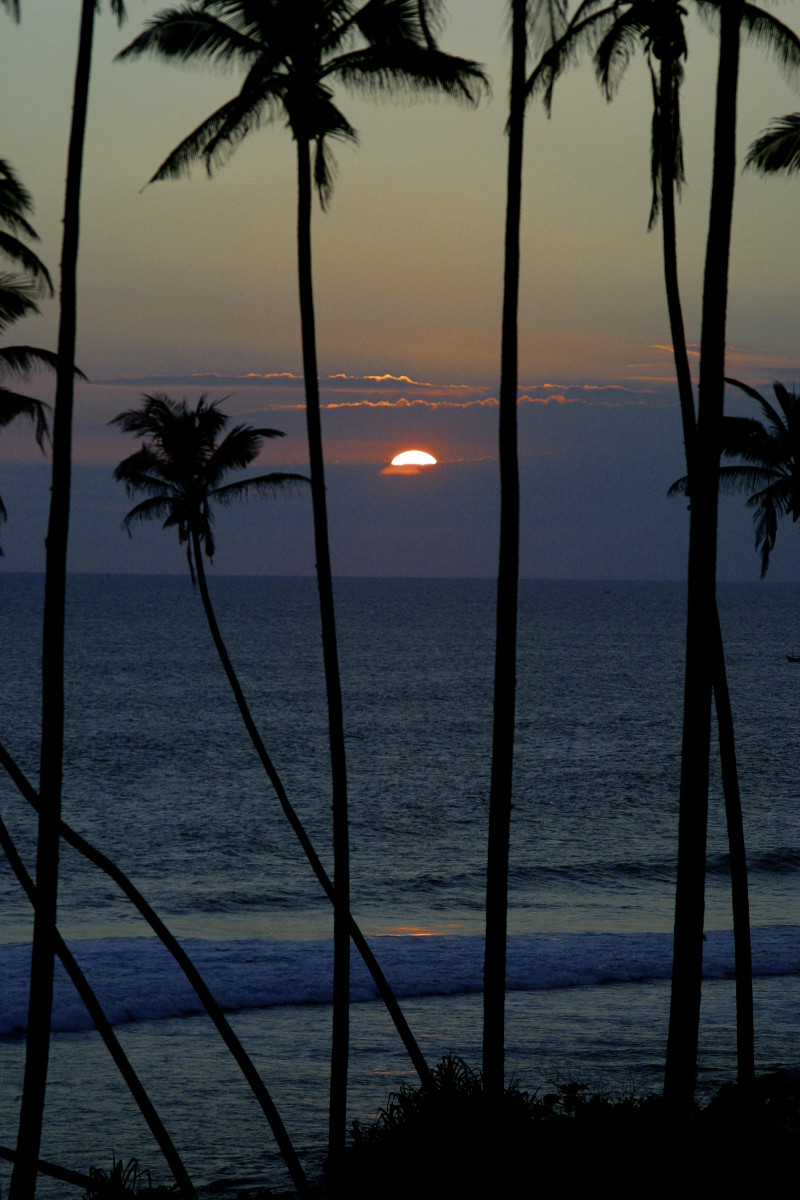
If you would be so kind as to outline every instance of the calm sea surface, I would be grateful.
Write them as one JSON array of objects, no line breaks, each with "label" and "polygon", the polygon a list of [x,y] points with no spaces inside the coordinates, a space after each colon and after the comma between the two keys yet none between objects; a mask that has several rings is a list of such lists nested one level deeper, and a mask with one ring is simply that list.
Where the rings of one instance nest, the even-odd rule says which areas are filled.
[{"label": "calm sea surface", "polygon": [[[658,1088],[666,1034],[681,715],[684,586],[677,584],[527,582],[520,586],[519,688],[509,925],[508,1069],[531,1087],[561,1071],[599,1086]],[[194,957],[264,1075],[292,1136],[313,1168],[325,1146],[330,1011],[330,913],[247,739],[188,577],[81,577],[70,579],[64,819],[124,868]],[[336,591],[350,784],[353,908],[431,1061],[449,1049],[479,1063],[484,868],[490,751],[494,584],[481,581],[341,580]],[[269,1130],[190,989],[113,884],[65,846],[59,921],[198,1184],[282,1185],[286,1179]],[[798,771],[800,668],[785,659],[800,641],[800,589],[789,585],[721,585],[720,602],[737,736],[750,866],[759,1069],[800,1063],[800,844]],[[332,872],[326,718],[315,583],[311,580],[212,578],[219,621],[266,745],[323,861]],[[163,1179],[158,1153],[67,982],[59,981],[43,1156],[81,1170],[134,1154]],[[0,739],[35,783],[38,773],[42,580],[38,576],[0,575],[0,609],[6,629]],[[735,1072],[731,927],[726,842],[719,783],[714,773],[710,835],[701,1086],[710,1090]],[[29,911],[5,861],[0,870],[0,1143],[14,1141],[23,1060]],[[351,1116],[368,1117],[411,1073],[396,1035],[354,955]],[[4,778],[0,783],[0,811],[32,871],[35,825],[27,806]]]}]

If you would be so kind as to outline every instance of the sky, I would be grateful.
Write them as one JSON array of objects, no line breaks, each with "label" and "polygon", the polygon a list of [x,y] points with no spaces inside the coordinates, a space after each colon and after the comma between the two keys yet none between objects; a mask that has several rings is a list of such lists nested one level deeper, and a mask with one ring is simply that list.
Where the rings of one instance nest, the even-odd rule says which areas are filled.
[{"label": "sky", "polygon": [[[338,176],[330,210],[313,216],[318,345],[334,575],[490,577],[496,573],[499,499],[497,428],[509,47],[506,0],[449,0],[443,48],[485,63],[494,91],[475,108],[450,102],[339,97],[360,144],[337,148]],[[105,3],[97,23],[83,190],[77,362],[90,381],[77,387],[70,570],[93,572],[181,572],[186,564],[173,532],[140,525],[130,540],[120,526],[131,503],[111,471],[136,446],[107,423],[148,391],[161,390],[176,398],[223,397],[231,417],[286,434],[265,445],[257,470],[307,470],[295,256],[296,189],[293,142],[280,121],[252,133],[211,180],[200,167],[186,180],[144,186],[169,150],[239,87],[240,76],[141,60],[116,64],[114,57],[162,6],[149,0],[128,0],[128,22],[119,30]],[[560,79],[549,119],[537,103],[528,108],[522,228],[519,419],[521,486],[521,575],[528,578],[683,579],[686,571],[688,520],[685,501],[666,498],[667,487],[683,472],[681,433],[661,270],[659,231],[649,233],[651,92],[645,61],[636,57],[611,104],[603,98],[588,61]],[[0,11],[0,55],[7,94],[2,151],[34,195],[40,254],[56,276],[79,4],[55,0],[23,0],[20,25]],[[737,177],[728,330],[727,373],[760,388],[800,380],[797,295],[800,180]],[[687,184],[678,213],[680,266],[687,330],[696,362],[710,177],[717,42],[713,31],[690,15],[683,111]],[[214,572],[304,575],[314,573],[310,499],[297,494],[219,512]],[[49,470],[25,423],[0,435],[0,490],[10,518],[1,531],[4,572],[43,569]],[[740,155],[772,118],[800,107],[796,92],[758,46],[744,47],[739,128]],[[741,497],[724,497],[720,525],[719,578],[755,581],[759,573],[749,514]],[[42,316],[18,324],[11,340],[55,349],[58,305],[45,300]],[[779,533],[769,578],[800,580],[797,531],[787,522]],[[393,455],[411,448],[428,451],[439,463],[413,476],[384,473]],[[800,29],[798,4],[778,3],[770,11]],[[728,412],[753,413],[752,402],[730,390]],[[31,380],[29,394],[52,400],[53,381]]]}]

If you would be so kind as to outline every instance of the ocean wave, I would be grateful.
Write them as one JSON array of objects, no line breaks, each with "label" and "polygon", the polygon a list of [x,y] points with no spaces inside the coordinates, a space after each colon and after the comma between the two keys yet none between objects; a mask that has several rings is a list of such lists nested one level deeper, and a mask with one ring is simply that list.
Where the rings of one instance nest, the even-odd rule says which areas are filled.
[{"label": "ocean wave", "polygon": [[[223,1008],[228,1012],[277,1006],[331,1003],[332,948],[329,940],[280,941],[264,939],[217,941],[186,939],[184,945]],[[507,975],[509,991],[532,991],[664,979],[670,977],[672,938],[668,933],[583,933],[575,934],[526,934],[509,937]],[[74,940],[70,945],[113,1025],[197,1015],[203,1009],[190,985],[158,941],[147,937]],[[373,939],[373,948],[398,998],[478,993],[482,987],[483,939],[479,936],[448,936],[423,937],[395,936]],[[27,1017],[29,945],[3,946],[4,969],[0,981],[0,1037],[23,1033]],[[800,973],[800,926],[781,926],[753,929],[753,964],[756,977]],[[53,1029],[62,1032],[90,1029],[92,1024],[60,966],[55,987]],[[722,979],[734,975],[733,935],[723,930],[706,934],[703,976]],[[352,1001],[373,1001],[378,993],[357,954],[353,950]]]}]

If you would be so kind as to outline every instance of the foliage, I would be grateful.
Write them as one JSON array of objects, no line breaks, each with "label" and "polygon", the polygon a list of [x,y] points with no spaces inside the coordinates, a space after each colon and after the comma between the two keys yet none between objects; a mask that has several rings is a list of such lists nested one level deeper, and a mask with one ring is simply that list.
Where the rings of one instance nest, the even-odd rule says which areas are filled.
[{"label": "foliage", "polygon": [[198,159],[210,170],[225,163],[244,137],[259,126],[284,116],[296,142],[314,143],[313,179],[323,208],[331,198],[337,168],[330,142],[357,141],[357,132],[334,102],[333,84],[371,95],[441,92],[473,101],[488,84],[478,65],[438,50],[431,36],[428,5],[419,5],[413,0],[334,0],[308,0],[300,7],[295,0],[265,0],[257,6],[242,0],[194,0],[182,7],[162,10],[147,22],[145,30],[117,57],[124,59],[147,54],[169,61],[224,67],[236,64],[246,71],[240,94],[214,112],[172,151],[150,181],[183,176]]},{"label": "foliage", "polygon": [[[26,243],[39,239],[28,219],[34,209],[31,196],[7,161],[0,158],[0,255],[11,262],[13,269],[0,272],[0,332],[5,333],[17,320],[39,313],[38,300],[44,295],[53,295],[52,282],[47,268]],[[5,382],[14,378],[25,380],[34,369],[43,367],[55,370],[57,359],[53,352],[30,346],[0,346],[0,430],[21,416],[27,417],[33,424],[36,442],[42,450],[48,431],[45,403],[9,388]],[[0,498],[0,523],[6,520],[8,514]]]},{"label": "foliage", "polygon": [[348,1200],[406,1200],[409,1195],[421,1200],[453,1196],[460,1200],[529,1197],[549,1186],[566,1195],[595,1194],[606,1184],[627,1195],[643,1188],[664,1196],[691,1178],[706,1178],[718,1189],[722,1183],[740,1184],[747,1178],[763,1186],[795,1163],[800,1135],[800,1075],[789,1072],[761,1077],[752,1087],[724,1086],[706,1106],[675,1115],[657,1095],[639,1095],[633,1087],[619,1095],[591,1087],[585,1081],[555,1077],[547,1091],[528,1093],[513,1081],[496,1106],[484,1092],[482,1077],[455,1055],[447,1055],[432,1072],[430,1084],[399,1089],[371,1125],[354,1124],[353,1144],[348,1153]]},{"label": "foliage", "polygon": [[[557,1080],[545,1095],[526,1092],[516,1080],[507,1085],[497,1102],[484,1090],[482,1073],[473,1071],[460,1057],[448,1053],[432,1071],[430,1081],[418,1087],[401,1086],[371,1125],[353,1124],[353,1144],[347,1154],[347,1193],[350,1200],[362,1200],[379,1195],[384,1200],[395,1200],[412,1195],[420,1198],[456,1195],[460,1200],[495,1195],[528,1195],[536,1179],[546,1180],[550,1167],[568,1180],[596,1181],[597,1165],[620,1151],[622,1142],[628,1143],[634,1127],[643,1145],[663,1112],[659,1098],[628,1095],[617,1097],[592,1091],[582,1082]],[[579,1143],[584,1162],[574,1159]],[[624,1154],[631,1157],[630,1143]]]},{"label": "foliage", "polygon": [[[728,381],[758,402],[764,422],[751,418],[725,417],[723,424],[723,456],[726,461],[720,469],[719,486],[721,492],[747,494],[747,506],[753,510],[755,548],[761,557],[761,578],[765,576],[775,544],[779,519],[789,514],[795,524],[800,518],[800,396],[776,381],[773,386],[776,402],[771,403],[755,389],[737,380]],[[668,495],[689,494],[687,477],[683,477],[673,484]],[[732,458],[740,462],[729,463]]]},{"label": "foliage", "polygon": [[138,1197],[147,1200],[171,1197],[175,1200],[181,1195],[177,1184],[153,1186],[149,1170],[140,1170],[137,1159],[131,1158],[126,1165],[114,1156],[112,1160],[112,1167],[108,1172],[92,1166],[89,1170],[89,1177],[92,1181],[92,1186],[84,1193],[83,1200],[126,1200],[130,1197]]},{"label": "foliage", "polygon": [[800,171],[800,113],[795,112],[776,119],[754,141],[749,148],[745,162],[745,167],[752,167],[762,173],[767,174],[782,172],[788,175]]},{"label": "foliage", "polygon": [[194,579],[192,538],[196,533],[200,547],[211,560],[215,550],[212,503],[228,505],[256,496],[271,495],[286,483],[307,482],[303,476],[279,473],[250,477],[227,484],[221,482],[232,470],[245,468],[257,458],[264,439],[285,436],[278,430],[236,425],[221,438],[230,418],[219,409],[220,400],[209,402],[204,394],[192,409],[185,400],[174,401],[164,393],[144,394],[141,408],[126,410],[111,421],[126,433],[142,436],[145,440],[139,450],[122,461],[115,470],[113,478],[123,482],[130,497],[142,492],[146,497],[125,516],[124,525],[129,533],[132,522],[164,518],[163,528],[177,527],[180,544],[186,544],[190,570]]}]

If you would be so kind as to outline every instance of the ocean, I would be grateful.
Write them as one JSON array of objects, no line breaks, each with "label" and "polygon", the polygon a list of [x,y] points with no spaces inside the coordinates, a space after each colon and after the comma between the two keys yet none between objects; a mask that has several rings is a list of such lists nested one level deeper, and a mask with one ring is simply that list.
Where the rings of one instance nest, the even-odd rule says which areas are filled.
[{"label": "ocean", "polygon": [[[523,582],[520,586],[518,708],[509,908],[507,1072],[530,1089],[569,1075],[608,1090],[660,1088],[668,1014],[682,693],[685,587],[678,583]],[[69,580],[64,818],[126,871],[195,960],[260,1070],[309,1171],[320,1168],[326,1138],[331,969],[329,905],[299,849],[245,733],[188,576],[73,576]],[[335,583],[351,807],[352,907],[430,1063],[450,1050],[479,1066],[484,872],[491,737],[494,584],[489,581],[346,579]],[[59,926],[92,983],[199,1188],[288,1186],[288,1178],[265,1120],[188,984],[113,883],[66,846],[62,855]],[[786,584],[722,584],[719,596],[736,730],[750,869],[758,1070],[800,1063],[800,830],[797,819],[800,667],[786,661],[800,638],[800,588]],[[224,636],[268,750],[325,866],[332,873],[326,718],[315,580],[212,577],[209,584]],[[134,1156],[160,1180],[168,1177],[160,1156],[69,983],[59,975],[42,1157],[82,1171]],[[704,1095],[735,1076],[735,1019],[728,861],[720,783],[713,772],[699,1090]],[[38,772],[42,577],[0,574],[0,604],[7,631],[0,739],[34,783]],[[0,866],[0,1140],[13,1145],[22,1080],[30,912],[5,860]],[[354,951],[350,1118],[369,1120],[399,1085],[416,1079],[398,1037]],[[32,871],[36,823],[6,778],[0,782],[0,812]],[[41,1197],[63,1196],[65,1187],[41,1181]],[[0,1190],[11,1172],[0,1164]]]}]

